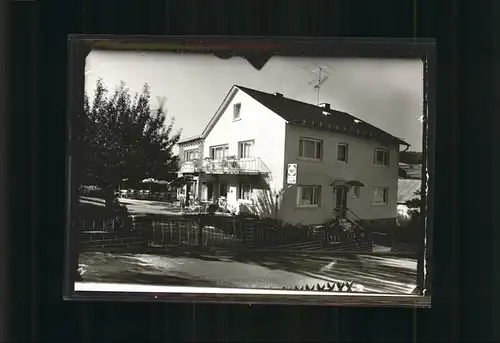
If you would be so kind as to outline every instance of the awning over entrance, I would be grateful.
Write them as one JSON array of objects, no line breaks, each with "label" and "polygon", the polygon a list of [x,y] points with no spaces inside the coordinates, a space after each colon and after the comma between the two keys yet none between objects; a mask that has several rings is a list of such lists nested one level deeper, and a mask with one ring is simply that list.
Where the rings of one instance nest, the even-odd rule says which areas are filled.
[{"label": "awning over entrance", "polygon": [[354,180],[337,180],[333,182],[332,181],[331,186],[336,187],[367,187],[362,182]]}]

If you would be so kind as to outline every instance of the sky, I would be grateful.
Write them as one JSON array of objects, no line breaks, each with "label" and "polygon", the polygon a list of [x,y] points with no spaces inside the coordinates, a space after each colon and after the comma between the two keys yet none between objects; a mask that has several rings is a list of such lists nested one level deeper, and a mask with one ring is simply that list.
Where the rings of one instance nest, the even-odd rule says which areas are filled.
[{"label": "sky", "polygon": [[317,92],[314,88],[319,74],[313,70],[321,68],[323,77],[327,77],[320,87],[319,98],[320,103],[330,103],[332,109],[346,112],[408,142],[412,151],[422,151],[422,125],[420,120],[423,106],[423,63],[418,59],[314,58],[294,57],[272,57],[260,71],[242,58],[220,59],[211,55],[150,52],[93,51],[87,56],[85,90],[92,97],[98,77],[112,91],[123,80],[132,93],[140,92],[145,82],[150,86],[152,105],[157,105],[160,98],[164,99],[169,118],[175,118],[174,128],[182,130],[180,138],[187,138],[200,134],[208,123],[233,85],[239,85],[270,93],[280,92],[286,97],[313,104],[317,104]]}]

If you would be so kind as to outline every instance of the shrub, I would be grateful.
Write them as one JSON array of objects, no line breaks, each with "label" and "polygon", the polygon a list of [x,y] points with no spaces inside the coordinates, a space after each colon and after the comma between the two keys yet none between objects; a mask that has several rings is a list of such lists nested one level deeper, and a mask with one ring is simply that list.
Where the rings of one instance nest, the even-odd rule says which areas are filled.
[{"label": "shrub", "polygon": [[213,214],[211,215],[215,214],[215,213],[219,208],[220,207],[216,204],[211,204],[207,206],[206,212],[209,214]]},{"label": "shrub", "polygon": [[253,204],[248,207],[251,213],[261,219],[279,219],[280,203],[280,192],[275,191],[271,190],[260,190],[256,192],[254,199]]}]

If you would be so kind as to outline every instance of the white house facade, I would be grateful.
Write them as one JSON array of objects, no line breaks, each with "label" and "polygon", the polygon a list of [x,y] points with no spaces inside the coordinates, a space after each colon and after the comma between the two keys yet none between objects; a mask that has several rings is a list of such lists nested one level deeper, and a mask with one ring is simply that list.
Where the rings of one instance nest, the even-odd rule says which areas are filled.
[{"label": "white house facade", "polygon": [[[240,208],[243,203],[248,209],[268,207],[268,214],[290,223],[321,224],[335,216],[368,221],[384,220],[396,218],[398,179],[398,159],[400,146],[407,143],[345,113],[331,110],[328,105],[321,107],[289,99],[278,93],[270,94],[234,85],[216,113],[200,136],[179,141],[179,151],[182,163],[179,175],[193,175],[193,182],[181,191],[202,201],[213,202],[223,198],[230,208]],[[289,164],[297,167],[294,179],[287,177]]]},{"label": "white house facade", "polygon": [[[282,216],[293,222],[298,222],[312,224],[316,222],[324,222],[331,218],[335,209],[340,210],[340,214],[354,219],[373,220],[396,218],[398,178],[398,159],[399,147],[395,145],[388,145],[341,133],[324,131],[292,124],[287,124],[285,157],[286,163],[297,164],[296,186],[287,187],[283,197]],[[306,146],[311,146],[309,153]]]}]

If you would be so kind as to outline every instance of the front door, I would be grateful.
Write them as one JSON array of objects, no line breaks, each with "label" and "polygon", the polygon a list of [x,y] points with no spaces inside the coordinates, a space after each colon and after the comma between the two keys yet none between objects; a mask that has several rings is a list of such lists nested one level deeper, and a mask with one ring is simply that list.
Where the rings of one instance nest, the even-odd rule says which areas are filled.
[{"label": "front door", "polygon": [[208,183],[207,186],[207,200],[209,201],[213,201],[214,195],[214,190],[213,183]]},{"label": "front door", "polygon": [[219,197],[223,197],[227,199],[228,191],[228,184],[224,182],[223,183],[219,183]]},{"label": "front door", "polygon": [[336,216],[340,216],[341,218],[345,218],[346,216],[347,204],[347,189],[344,187],[335,187],[334,190],[334,211],[336,215]]},{"label": "front door", "polygon": [[186,188],[186,200],[188,200],[192,197],[193,185],[191,182],[189,183],[187,183]]}]

